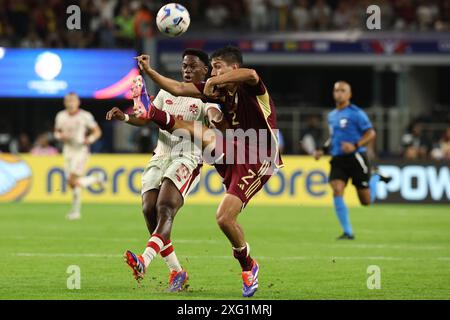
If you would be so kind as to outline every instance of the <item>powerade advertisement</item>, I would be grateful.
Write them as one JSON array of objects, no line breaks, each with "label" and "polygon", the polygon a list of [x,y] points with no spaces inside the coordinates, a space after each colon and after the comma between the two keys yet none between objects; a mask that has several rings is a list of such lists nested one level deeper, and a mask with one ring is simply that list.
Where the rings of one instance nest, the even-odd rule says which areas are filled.
[{"label": "powerade advertisement", "polygon": [[68,49],[16,49],[0,47],[0,97],[29,98],[60,98],[70,91],[75,91],[83,98],[93,98],[100,99],[129,97],[129,85],[132,79],[139,73],[133,58],[136,54],[133,50]]},{"label": "powerade advertisement", "polygon": [[379,183],[377,189],[377,198],[379,202],[400,203],[450,203],[450,171],[448,163],[419,162],[409,163],[400,163],[384,163],[378,167],[383,174],[391,176],[392,180],[387,184]]},{"label": "powerade advertisement", "polygon": [[[0,154],[0,202],[20,201],[29,202],[70,202],[71,195],[64,182],[63,160],[62,156],[46,157],[41,156]],[[285,165],[252,200],[249,205],[270,205],[332,206],[332,193],[327,181],[329,166],[328,159],[316,161],[310,157],[292,156],[284,156]],[[393,179],[389,184],[379,183],[377,191],[377,203],[437,203],[448,204],[450,199],[450,173],[448,165],[435,163],[407,164],[400,162],[379,164],[379,170],[385,174],[391,175]],[[92,155],[87,166],[87,175],[102,170],[107,176],[107,184],[105,188],[91,187],[83,191],[83,201],[103,203],[140,203],[141,173],[150,157],[146,155],[131,155],[109,154],[107,155]],[[187,198],[187,204],[218,204],[224,191],[220,177],[213,167],[204,164],[200,183]],[[345,195],[348,205],[353,206],[359,205],[355,189],[352,187],[347,189]]]}]

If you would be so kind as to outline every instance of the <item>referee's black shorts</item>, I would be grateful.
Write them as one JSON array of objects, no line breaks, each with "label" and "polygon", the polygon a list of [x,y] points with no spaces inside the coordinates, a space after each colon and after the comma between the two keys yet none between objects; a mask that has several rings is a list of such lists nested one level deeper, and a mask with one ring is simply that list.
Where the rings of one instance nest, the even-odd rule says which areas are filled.
[{"label": "referee's black shorts", "polygon": [[361,189],[369,187],[370,171],[370,165],[366,153],[355,153],[353,154],[336,156],[332,157],[330,162],[331,166],[329,177],[329,181],[336,180],[342,180],[347,184],[349,178],[351,178],[353,185],[357,188]]}]

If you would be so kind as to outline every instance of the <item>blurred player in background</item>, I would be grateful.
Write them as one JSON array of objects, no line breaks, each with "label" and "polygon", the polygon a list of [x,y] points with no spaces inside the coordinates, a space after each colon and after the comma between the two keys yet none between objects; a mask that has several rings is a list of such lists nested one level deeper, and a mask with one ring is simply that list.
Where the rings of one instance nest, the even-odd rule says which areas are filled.
[{"label": "blurred player in background", "polygon": [[58,112],[56,116],[54,133],[55,139],[63,143],[63,153],[65,164],[65,170],[66,180],[73,193],[72,209],[67,216],[68,220],[73,220],[81,218],[81,190],[96,183],[104,184],[106,178],[101,174],[96,174],[84,176],[85,166],[90,154],[89,146],[99,139],[102,134],[101,130],[91,113],[80,108],[80,99],[76,93],[70,92],[64,98],[64,102],[65,110]]},{"label": "blurred player in background", "polygon": [[[219,226],[231,243],[234,257],[238,260],[241,266],[243,284],[242,293],[244,297],[252,297],[258,288],[258,279],[259,265],[250,255],[250,248],[245,238],[242,226],[238,224],[237,219],[242,210],[250,200],[263,186],[282,164],[278,146],[275,106],[263,82],[255,70],[242,67],[243,63],[242,54],[238,48],[229,46],[215,51],[211,56],[212,76],[207,82],[195,83],[183,83],[164,77],[150,67],[148,54],[137,57],[140,69],[146,72],[160,87],[174,95],[195,97],[208,101],[221,104],[224,116],[220,123],[215,123],[216,127],[224,127],[228,126],[233,129],[251,130],[268,133],[263,139],[272,147],[269,157],[264,160],[258,156],[270,150],[261,150],[257,142],[255,146],[245,141],[231,142],[234,149],[234,158],[228,159],[229,152],[221,153],[218,150],[225,140],[214,135],[207,138],[200,132],[200,137],[206,145],[210,144],[214,146],[218,157],[224,159],[223,163],[215,162],[215,168],[222,177],[227,191],[216,212],[216,219]],[[153,107],[150,103],[147,107],[147,116],[162,128],[171,132],[177,129],[187,129],[192,136],[196,136],[196,131],[191,122],[178,120],[169,114]],[[248,160],[251,153],[258,155],[257,163],[239,163],[238,156]],[[244,147],[243,154],[236,155],[238,148]],[[203,132],[208,132],[208,128],[204,128]]]},{"label": "blurred player in background", "polygon": [[[166,131],[160,130],[158,144],[151,159],[142,175],[142,207],[148,230],[151,236],[147,247],[142,255],[136,255],[130,251],[125,252],[126,261],[132,269],[136,279],[141,280],[152,260],[159,252],[166,262],[170,270],[169,281],[169,291],[180,291],[186,283],[188,276],[185,270],[183,270],[175,253],[170,237],[174,218],[190,191],[194,189],[200,180],[201,156],[194,153],[194,146],[191,140],[182,140]],[[205,103],[198,99],[187,97],[177,97],[164,90],[160,90],[153,102],[154,106],[184,120],[205,122],[205,118],[212,119],[221,118],[220,106],[212,103]],[[196,49],[186,49],[182,55],[182,63],[181,70],[184,83],[205,81],[209,71],[209,58],[207,53]],[[132,115],[125,115],[119,108],[113,108],[107,115],[107,120],[115,119],[123,121],[135,126],[145,126],[150,124],[152,120],[139,118]],[[132,89],[135,104],[150,103],[142,77],[138,76],[134,81]]]},{"label": "blurred player in background", "polygon": [[332,155],[329,181],[333,191],[334,207],[340,223],[343,229],[343,234],[337,239],[342,239],[353,240],[354,236],[349,217],[348,209],[344,201],[344,192],[349,178],[351,178],[353,184],[356,188],[360,203],[365,206],[373,203],[376,197],[376,185],[380,180],[388,183],[389,179],[375,172],[371,177],[370,166],[366,152],[367,145],[375,139],[376,135],[375,131],[366,113],[356,105],[352,104],[350,100],[352,95],[351,87],[346,81],[339,81],[335,83],[333,92],[336,108],[328,114],[328,120],[330,137],[325,143],[322,148],[314,153],[315,160],[319,160],[322,155],[328,152]]}]

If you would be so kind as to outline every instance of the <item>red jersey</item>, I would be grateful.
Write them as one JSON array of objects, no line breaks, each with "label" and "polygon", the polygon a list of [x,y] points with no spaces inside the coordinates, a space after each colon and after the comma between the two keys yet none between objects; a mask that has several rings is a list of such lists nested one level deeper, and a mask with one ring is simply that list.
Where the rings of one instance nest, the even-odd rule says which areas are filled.
[{"label": "red jersey", "polygon": [[[257,131],[261,129],[267,129],[269,144],[275,143],[276,153],[274,156],[275,165],[279,168],[282,164],[282,160],[279,151],[278,135],[273,131],[277,129],[277,122],[275,106],[263,82],[260,77],[259,83],[253,86],[243,83],[238,84],[235,92],[228,92],[224,91],[222,96],[217,99],[211,99],[207,97],[202,98],[204,101],[208,101],[220,104],[223,114],[230,125],[232,129],[241,129],[246,130],[253,129]],[[195,84],[199,91],[204,92],[205,83]]]}]

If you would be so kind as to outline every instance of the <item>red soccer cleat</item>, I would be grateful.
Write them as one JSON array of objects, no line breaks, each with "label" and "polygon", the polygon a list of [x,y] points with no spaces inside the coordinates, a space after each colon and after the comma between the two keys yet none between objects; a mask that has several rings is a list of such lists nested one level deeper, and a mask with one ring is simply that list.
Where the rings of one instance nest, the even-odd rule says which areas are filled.
[{"label": "red soccer cleat", "polygon": [[167,289],[171,292],[178,292],[183,290],[187,281],[189,278],[187,273],[184,269],[178,272],[174,270],[170,273],[169,278],[169,289]]},{"label": "red soccer cleat", "polygon": [[146,89],[145,82],[142,76],[138,74],[133,80],[131,88],[134,106],[133,107],[134,113],[136,117],[144,119],[151,119],[151,111],[153,107],[154,107],[148,94]]},{"label": "red soccer cleat", "polygon": [[144,260],[141,255],[137,256],[132,252],[128,249],[124,254],[124,260],[127,264],[132,270],[134,278],[139,282],[143,279],[146,271]]}]

